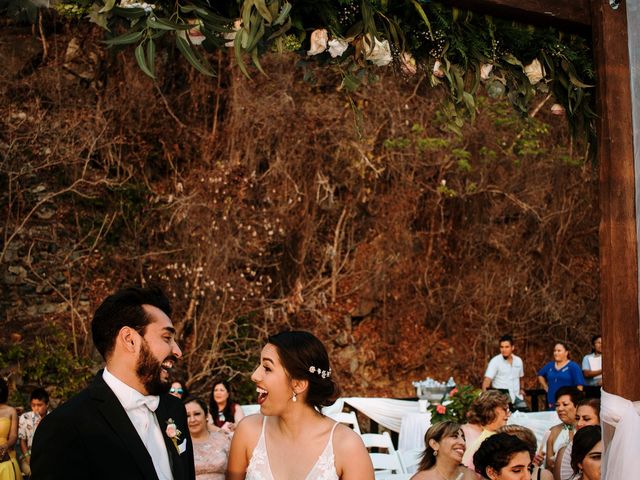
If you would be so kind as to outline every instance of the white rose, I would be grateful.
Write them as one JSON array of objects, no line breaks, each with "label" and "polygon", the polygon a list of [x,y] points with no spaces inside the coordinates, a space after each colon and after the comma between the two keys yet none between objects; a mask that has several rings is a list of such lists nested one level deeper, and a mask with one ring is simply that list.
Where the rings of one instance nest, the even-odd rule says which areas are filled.
[{"label": "white rose", "polygon": [[311,47],[309,51],[306,52],[308,56],[316,55],[322,53],[327,49],[328,39],[328,33],[326,29],[317,29],[312,32],[310,41],[311,43]]},{"label": "white rose", "polygon": [[544,70],[541,63],[538,59],[534,59],[530,64],[524,67],[524,72],[528,78],[531,84],[534,85],[541,81],[544,77]]},{"label": "white rose", "polygon": [[438,60],[436,60],[433,67],[433,75],[439,78],[443,78],[445,76],[445,72],[442,68],[442,63]]},{"label": "white rose", "polygon": [[380,42],[377,38],[373,37],[373,45],[372,47],[371,36],[369,35],[363,37],[363,43],[365,59],[370,61],[377,66],[386,66],[392,61],[392,57],[389,42],[386,40]]},{"label": "white rose", "polygon": [[416,74],[417,70],[416,61],[412,54],[408,52],[403,52],[401,56],[401,66],[402,72],[406,74],[411,76]]},{"label": "white rose", "polygon": [[561,105],[557,103],[556,103],[551,106],[551,112],[554,116],[555,115],[561,116],[565,114],[565,108]]},{"label": "white rose", "polygon": [[487,80],[490,76],[494,66],[491,64],[482,64],[480,68],[480,76],[481,80]]},{"label": "white rose", "polygon": [[338,38],[334,38],[328,42],[329,52],[332,58],[340,57],[348,48],[349,44],[346,40]]},{"label": "white rose", "polygon": [[233,47],[236,34],[241,29],[242,25],[242,20],[240,19],[236,19],[233,26],[233,31],[225,33],[223,36],[227,41],[225,44],[225,47]]},{"label": "white rose", "polygon": [[201,21],[196,19],[190,19],[188,23],[195,26],[186,32],[189,38],[190,43],[194,45],[201,45],[206,38],[205,35],[201,32],[200,28],[201,24]]}]

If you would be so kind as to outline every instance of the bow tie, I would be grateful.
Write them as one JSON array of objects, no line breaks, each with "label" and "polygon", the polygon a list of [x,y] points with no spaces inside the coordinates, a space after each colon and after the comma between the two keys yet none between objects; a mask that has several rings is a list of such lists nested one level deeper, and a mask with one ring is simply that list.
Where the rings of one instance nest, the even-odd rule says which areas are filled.
[{"label": "bow tie", "polygon": [[159,403],[159,396],[147,395],[149,396],[144,396],[136,401],[136,406],[140,407],[141,406],[146,406],[151,412],[155,412],[158,407]]}]

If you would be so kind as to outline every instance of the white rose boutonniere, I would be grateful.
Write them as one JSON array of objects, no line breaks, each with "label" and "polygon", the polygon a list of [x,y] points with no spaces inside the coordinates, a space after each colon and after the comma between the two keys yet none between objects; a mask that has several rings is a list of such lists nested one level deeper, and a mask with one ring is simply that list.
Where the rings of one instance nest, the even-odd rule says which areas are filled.
[{"label": "white rose boutonniere", "polygon": [[180,452],[178,445],[180,442],[180,437],[182,433],[177,427],[173,419],[169,418],[167,421],[167,426],[165,432],[166,434],[171,440],[179,454]]}]

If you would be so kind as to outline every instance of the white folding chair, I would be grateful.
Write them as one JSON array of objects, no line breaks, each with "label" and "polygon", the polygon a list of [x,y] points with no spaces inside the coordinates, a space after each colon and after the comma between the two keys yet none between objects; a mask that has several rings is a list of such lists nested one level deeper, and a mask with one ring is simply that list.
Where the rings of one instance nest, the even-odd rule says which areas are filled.
[{"label": "white folding chair", "polygon": [[355,412],[339,412],[335,413],[331,413],[326,416],[340,423],[344,423],[350,425],[353,430],[359,434],[361,434],[361,432]]},{"label": "white folding chair", "polygon": [[406,473],[403,467],[388,431],[381,434],[366,433],[361,435],[363,441],[367,449],[375,448],[382,449],[386,449],[387,453],[371,452],[369,454],[372,461],[376,478],[383,478],[393,473],[397,474]]},{"label": "white folding chair", "polygon": [[398,450],[397,452],[405,472],[410,473],[415,473],[420,463],[422,456],[423,450],[419,449],[411,449],[407,450]]}]

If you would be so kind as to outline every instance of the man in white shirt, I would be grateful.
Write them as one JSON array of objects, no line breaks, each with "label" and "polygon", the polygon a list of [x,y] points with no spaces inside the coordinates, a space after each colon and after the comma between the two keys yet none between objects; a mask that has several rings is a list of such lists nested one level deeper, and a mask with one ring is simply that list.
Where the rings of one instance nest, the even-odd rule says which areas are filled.
[{"label": "man in white shirt", "polygon": [[522,410],[529,409],[524,399],[524,391],[521,387],[520,380],[524,375],[523,363],[520,357],[513,354],[514,348],[513,338],[509,335],[505,335],[500,338],[499,342],[500,354],[493,357],[488,364],[482,384],[482,390],[485,391],[490,388],[506,391],[508,391],[513,409],[518,410]]},{"label": "man in white shirt", "polygon": [[99,372],[90,386],[44,418],[35,433],[32,451],[31,467],[33,480],[195,480],[195,473],[192,445],[188,432],[185,408],[180,400],[168,394],[172,382],[171,371],[182,354],[175,340],[176,331],[169,316],[171,312],[169,301],[159,289],[128,288],[109,296],[96,311],[91,325],[94,344],[105,360],[106,368]]}]

